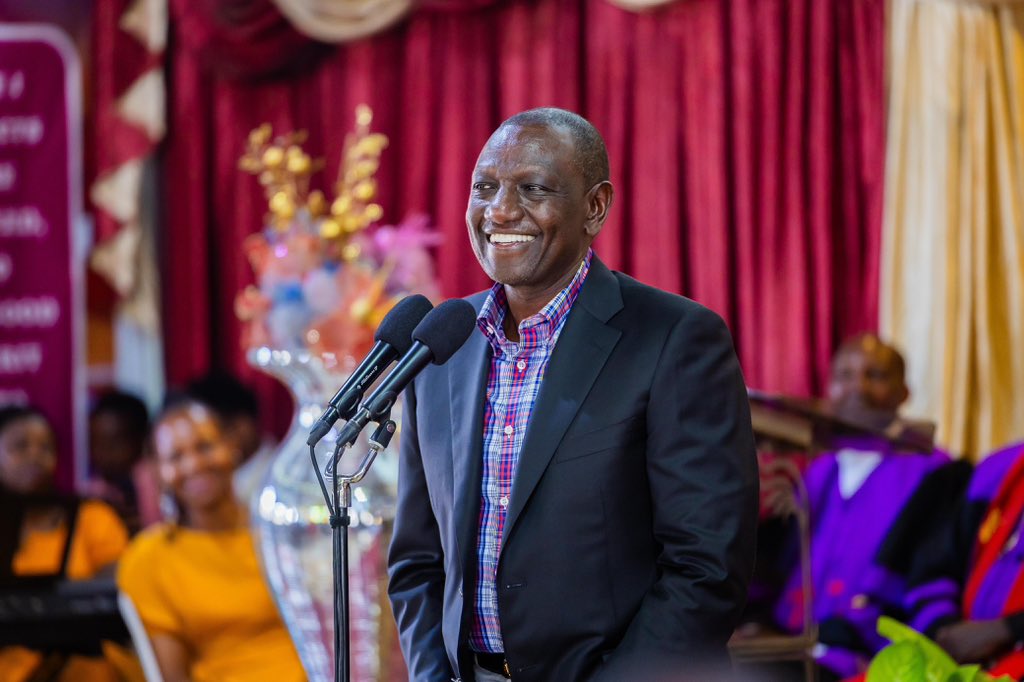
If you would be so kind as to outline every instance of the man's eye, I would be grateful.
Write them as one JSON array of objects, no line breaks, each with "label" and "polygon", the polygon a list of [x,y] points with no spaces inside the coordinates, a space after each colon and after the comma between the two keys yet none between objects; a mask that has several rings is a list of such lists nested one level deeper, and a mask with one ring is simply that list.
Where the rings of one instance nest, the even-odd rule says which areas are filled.
[{"label": "man's eye", "polygon": [[540,192],[545,190],[545,187],[535,184],[528,184],[524,186],[524,190],[528,192]]},{"label": "man's eye", "polygon": [[472,187],[474,191],[480,192],[485,191],[491,188],[491,184],[484,182],[475,182]]}]

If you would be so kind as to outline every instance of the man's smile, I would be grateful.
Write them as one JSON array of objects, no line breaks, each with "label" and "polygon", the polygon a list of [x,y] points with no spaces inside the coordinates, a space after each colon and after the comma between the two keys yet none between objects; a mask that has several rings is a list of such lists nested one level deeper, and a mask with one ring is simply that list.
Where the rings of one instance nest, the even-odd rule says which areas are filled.
[{"label": "man's smile", "polygon": [[486,236],[490,244],[497,246],[512,246],[532,242],[537,238],[533,235],[515,234],[503,233],[494,233]]}]

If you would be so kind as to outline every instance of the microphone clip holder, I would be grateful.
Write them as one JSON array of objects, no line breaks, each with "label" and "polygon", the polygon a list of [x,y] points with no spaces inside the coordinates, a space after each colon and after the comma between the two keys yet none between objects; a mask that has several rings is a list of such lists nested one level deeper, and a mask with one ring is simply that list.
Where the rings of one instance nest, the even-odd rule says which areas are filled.
[{"label": "microphone clip holder", "polygon": [[329,477],[333,479],[335,488],[339,493],[334,505],[335,509],[332,514],[332,526],[334,525],[333,517],[337,515],[351,507],[351,486],[362,481],[371,467],[377,455],[387,447],[396,432],[396,424],[390,417],[390,411],[383,416],[377,428],[368,440],[369,448],[358,468],[352,474],[336,476],[336,468],[347,443],[338,443],[332,461],[325,473]]}]

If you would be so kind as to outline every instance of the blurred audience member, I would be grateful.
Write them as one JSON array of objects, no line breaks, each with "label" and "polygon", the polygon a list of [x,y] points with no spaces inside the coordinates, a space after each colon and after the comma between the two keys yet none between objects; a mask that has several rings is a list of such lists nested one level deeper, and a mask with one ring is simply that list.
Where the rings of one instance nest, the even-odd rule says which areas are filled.
[{"label": "blurred audience member", "polygon": [[104,500],[116,509],[133,532],[159,520],[159,493],[153,462],[143,457],[149,432],[149,415],[145,404],[136,396],[118,391],[111,391],[101,395],[90,415],[89,428],[90,462],[92,476],[83,491],[87,495]]},{"label": "blurred audience member", "polygon": [[262,576],[244,508],[233,495],[232,476],[240,457],[236,440],[229,439],[214,410],[190,398],[167,408],[154,425],[153,448],[162,489],[170,503],[166,508],[172,518],[141,533],[132,542],[119,567],[118,580],[121,590],[133,600],[151,640],[165,682],[205,682],[239,680],[282,682],[305,679],[298,657]]},{"label": "blurred audience member", "polygon": [[236,443],[242,460],[234,476],[234,484],[236,495],[246,506],[250,505],[271,462],[275,451],[274,443],[263,430],[260,420],[257,396],[251,389],[234,376],[222,371],[214,371],[191,382],[186,389],[187,394],[209,406],[218,414],[223,425],[225,436]]},{"label": "blurred audience member", "polygon": [[[875,632],[877,617],[900,607],[905,586],[904,578],[878,563],[877,554],[902,509],[928,474],[949,461],[944,453],[913,454],[895,451],[886,438],[865,436],[839,438],[836,451],[817,457],[805,474],[812,529],[811,555],[814,616],[819,626],[819,646],[816,654],[824,678],[849,676],[861,670],[871,655],[887,643]],[[871,334],[857,336],[844,343],[833,358],[827,400],[836,417],[883,433],[896,422],[899,408],[910,395],[904,379],[904,360],[897,350]],[[794,568],[774,612],[778,626],[795,633],[803,628],[803,591],[799,565]]]},{"label": "blurred audience member", "polygon": [[[57,461],[56,437],[44,414],[32,408],[22,407],[0,408],[0,487],[7,501],[19,498],[26,499],[54,494],[55,473]],[[127,544],[127,532],[124,525],[110,506],[100,501],[86,500],[77,505],[77,517],[74,536],[71,540],[66,572],[69,579],[91,578],[116,561]],[[67,536],[67,520],[63,512],[40,505],[26,508],[19,542],[13,557],[12,572],[17,575],[56,573],[60,569],[61,555]]]},{"label": "blurred audience member", "polygon": [[985,664],[996,674],[1010,674],[1015,680],[1024,677],[1024,575],[1024,543],[1020,540],[1024,525],[1024,442],[993,453],[981,461],[959,506],[958,526],[937,545],[944,552],[932,566],[932,573],[909,591],[906,600],[912,626],[932,637],[959,662]]},{"label": "blurred audience member", "polygon": [[[36,409],[28,407],[7,407],[0,409],[0,527],[2,565],[0,571],[6,577],[48,576],[75,579],[91,579],[113,565],[127,546],[127,530],[111,506],[99,501],[80,501],[76,498],[58,495],[54,486],[58,455],[56,436],[46,417]],[[11,682],[37,678],[52,661],[39,652],[16,646],[6,646],[0,650],[0,679]],[[99,657],[71,656],[59,659],[59,671],[50,671],[45,679],[69,681],[118,680],[116,669]],[[73,536],[68,539],[68,528],[73,526]]]}]

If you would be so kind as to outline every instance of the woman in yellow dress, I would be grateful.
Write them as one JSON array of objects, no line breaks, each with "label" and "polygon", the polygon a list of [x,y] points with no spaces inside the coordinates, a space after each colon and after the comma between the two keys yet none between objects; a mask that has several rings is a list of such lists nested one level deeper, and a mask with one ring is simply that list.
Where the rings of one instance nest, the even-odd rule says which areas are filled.
[{"label": "woman in yellow dress", "polygon": [[197,402],[188,401],[169,407],[154,424],[153,441],[158,474],[164,493],[172,499],[178,511],[176,520],[150,527],[134,539],[119,565],[118,584],[133,601],[148,633],[165,682],[234,682],[287,682],[305,679],[299,659],[274,603],[260,569],[245,510],[233,495],[232,474],[239,460],[238,450],[226,439],[212,410]]},{"label": "woman in yellow dress", "polygon": [[[128,533],[115,511],[105,503],[87,500],[71,505],[39,502],[53,492],[57,458],[57,441],[53,430],[45,416],[35,408],[14,406],[0,409],[0,494],[8,504],[24,499],[19,527],[4,536],[14,538],[12,545],[3,549],[11,555],[10,565],[2,568],[13,576],[56,576],[60,571],[69,527],[68,510],[77,507],[77,517],[62,578],[77,580],[93,578],[112,567],[127,545]],[[0,679],[17,682],[39,673],[40,668],[49,665],[42,653],[19,646],[5,646],[0,651]],[[82,682],[96,682],[120,679],[113,667],[100,657],[72,656],[59,662],[60,671],[55,679]],[[4,522],[17,521],[6,511]]]}]

